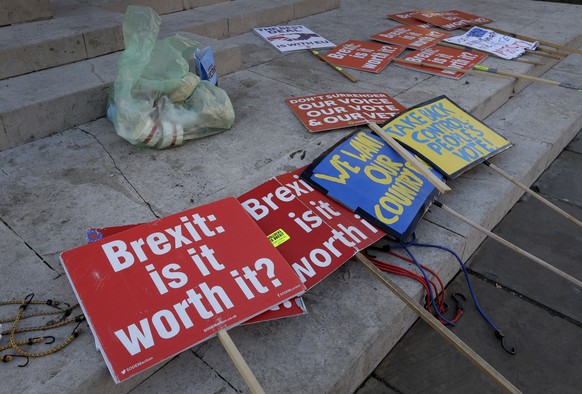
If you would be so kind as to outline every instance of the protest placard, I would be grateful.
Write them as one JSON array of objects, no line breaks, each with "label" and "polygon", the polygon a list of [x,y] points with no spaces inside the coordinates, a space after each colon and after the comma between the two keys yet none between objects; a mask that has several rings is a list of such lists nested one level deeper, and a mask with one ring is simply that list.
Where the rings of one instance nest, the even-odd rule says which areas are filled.
[{"label": "protest placard", "polygon": [[302,25],[291,25],[287,26],[276,26],[253,28],[258,35],[282,52],[286,52],[314,48],[332,48],[336,45],[313,31]]},{"label": "protest placard", "polygon": [[405,47],[363,41],[351,40],[339,45],[327,53],[325,57],[338,66],[355,69],[368,72],[377,73],[381,72],[390,62],[395,57],[404,51]]},{"label": "protest placard", "polygon": [[[282,303],[246,321],[241,323],[241,325],[251,324],[301,315],[308,314],[302,297],[295,297]],[[135,227],[146,223],[141,223],[139,224],[135,224],[116,226],[111,226],[103,228],[91,228],[86,231],[86,238],[87,242],[94,242],[113,235]]]},{"label": "protest placard", "polygon": [[537,42],[531,42],[522,40],[479,27],[474,27],[462,35],[448,38],[443,41],[472,48],[490,53],[505,59],[510,60],[515,59],[526,53],[526,50],[534,50],[537,46]]},{"label": "protest placard", "polygon": [[421,11],[411,14],[412,17],[424,22],[426,22],[445,30],[454,30],[464,26],[494,22],[487,18],[483,18],[476,15],[465,13],[454,10],[452,11],[444,11],[440,12],[430,11]]},{"label": "protest placard", "polygon": [[239,324],[303,292],[304,286],[280,254],[235,198],[227,198],[142,225],[62,253],[61,260],[111,374],[116,382],[124,380],[212,336],[218,332]]},{"label": "protest placard", "polygon": [[363,92],[359,93],[345,92],[337,92],[317,95],[298,97],[286,99],[288,105],[303,124],[311,132],[317,132],[366,124],[370,122],[379,123],[384,123],[406,108],[387,94],[379,92]]},{"label": "protest placard", "polygon": [[429,164],[440,172],[448,179],[453,179],[487,159],[511,147],[511,143],[464,110],[445,96],[441,96],[410,108],[403,112],[384,125],[383,129],[394,138],[423,158]]},{"label": "protest placard", "polygon": [[305,285],[307,290],[313,287],[347,261],[359,251],[369,246],[386,235],[358,215],[348,210],[299,178],[303,168],[276,177],[247,192],[238,198],[242,205],[265,233],[276,240],[277,248]]},{"label": "protest placard", "polygon": [[432,26],[430,23],[424,22],[413,17],[413,14],[420,11],[412,11],[408,12],[394,14],[390,14],[386,16],[393,20],[403,24],[411,26],[415,26],[425,28],[431,28]]},{"label": "protest placard", "polygon": [[435,45],[440,41],[451,36],[449,33],[413,26],[406,26],[402,25],[371,36],[370,39],[390,44],[402,46],[413,49],[424,49]]},{"label": "protest placard", "polygon": [[[406,241],[438,193],[437,189],[407,161],[377,136],[361,131],[357,131],[341,141],[317,159],[301,174],[301,178],[395,238],[402,241]],[[434,174],[442,178],[437,172],[431,169]]]},{"label": "protest placard", "polygon": [[[454,48],[449,48],[438,45],[419,51],[415,51],[408,54],[401,59],[413,62],[421,62],[428,65],[433,64],[449,67],[462,70],[471,70],[476,65],[482,62],[488,56],[484,54],[462,50]],[[428,67],[423,65],[416,65],[408,63],[398,62],[396,64],[402,67],[454,79],[459,79],[463,77],[465,73],[454,71]]]},{"label": "protest placard", "polygon": [[488,18],[473,14],[457,10],[450,10],[445,12],[449,14],[456,16],[461,19],[465,20],[469,22],[469,25],[479,25],[486,24],[494,22],[494,20]]}]

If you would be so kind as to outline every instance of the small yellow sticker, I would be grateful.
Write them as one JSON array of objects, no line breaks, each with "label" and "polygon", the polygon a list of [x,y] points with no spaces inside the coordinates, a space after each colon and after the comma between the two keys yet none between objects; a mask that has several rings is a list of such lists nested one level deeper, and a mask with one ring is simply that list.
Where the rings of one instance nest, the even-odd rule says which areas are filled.
[{"label": "small yellow sticker", "polygon": [[285,233],[283,229],[279,229],[269,235],[268,236],[269,241],[273,244],[274,248],[280,245],[290,239],[290,236],[286,233]]}]

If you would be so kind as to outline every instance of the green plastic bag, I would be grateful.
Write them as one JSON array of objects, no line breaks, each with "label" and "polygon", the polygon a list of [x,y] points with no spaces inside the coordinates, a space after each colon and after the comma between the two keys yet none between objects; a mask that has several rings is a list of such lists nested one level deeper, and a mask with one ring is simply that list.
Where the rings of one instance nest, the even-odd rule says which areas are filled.
[{"label": "green plastic bag", "polygon": [[125,49],[118,61],[114,85],[109,97],[108,117],[114,124],[117,134],[132,144],[160,149],[181,145],[184,141],[203,137],[221,132],[231,128],[235,117],[232,105],[225,91],[206,81],[201,81],[197,75],[189,71],[188,60],[192,58],[198,43],[187,38],[177,35],[157,41],[160,23],[160,17],[149,7],[129,6],[125,15],[123,25],[123,34],[125,42]]}]

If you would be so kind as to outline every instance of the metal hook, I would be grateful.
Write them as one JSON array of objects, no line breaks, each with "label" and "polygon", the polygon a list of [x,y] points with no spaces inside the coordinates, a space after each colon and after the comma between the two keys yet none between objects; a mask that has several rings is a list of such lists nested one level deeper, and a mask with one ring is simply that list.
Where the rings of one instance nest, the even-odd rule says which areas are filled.
[{"label": "metal hook", "polygon": [[34,297],[34,293],[31,293],[27,295],[23,301],[23,303],[21,304],[19,309],[22,311],[26,310],[26,309],[31,302]]},{"label": "metal hook", "polygon": [[467,301],[466,297],[461,293],[453,293],[452,295],[452,299],[456,302],[456,306],[457,310],[464,310],[462,302],[457,298],[462,298],[463,301]]},{"label": "metal hook", "polygon": [[508,354],[514,355],[516,354],[516,350],[514,347],[510,347],[506,345],[505,340],[505,336],[500,332],[502,331],[497,330],[496,332],[495,330],[495,335],[499,340],[500,338],[501,346]]},{"label": "metal hook", "polygon": [[20,367],[25,367],[28,365],[29,361],[29,357],[27,356],[20,355],[14,354],[8,354],[10,355],[6,355],[2,356],[1,361],[5,363],[11,362],[13,358],[16,357],[26,358],[26,363],[17,366]]},{"label": "metal hook", "polygon": [[[45,344],[50,344],[54,343],[56,339],[55,338],[54,336],[46,336],[42,338],[46,339],[45,340]],[[49,341],[50,338],[50,343]]]}]

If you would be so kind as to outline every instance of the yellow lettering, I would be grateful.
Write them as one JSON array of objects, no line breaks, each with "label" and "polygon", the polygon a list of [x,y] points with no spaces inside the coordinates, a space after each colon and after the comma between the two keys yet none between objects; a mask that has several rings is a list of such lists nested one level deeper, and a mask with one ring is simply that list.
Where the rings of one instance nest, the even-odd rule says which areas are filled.
[{"label": "yellow lettering", "polygon": [[339,175],[336,177],[324,174],[314,174],[314,177],[327,180],[333,182],[337,183],[346,184],[346,179],[349,179],[350,176],[347,170],[351,171],[352,173],[356,174],[360,171],[360,167],[356,166],[352,166],[346,161],[340,161],[340,155],[334,155],[330,161],[330,163],[333,167],[339,171]]}]

